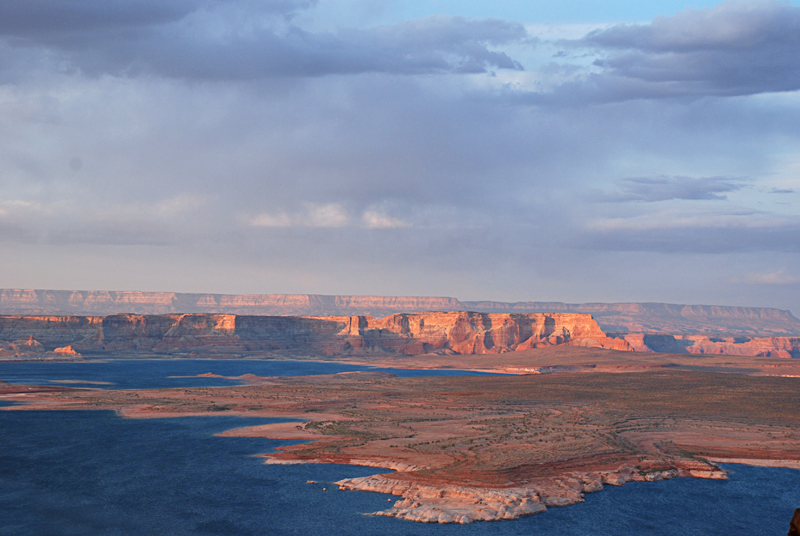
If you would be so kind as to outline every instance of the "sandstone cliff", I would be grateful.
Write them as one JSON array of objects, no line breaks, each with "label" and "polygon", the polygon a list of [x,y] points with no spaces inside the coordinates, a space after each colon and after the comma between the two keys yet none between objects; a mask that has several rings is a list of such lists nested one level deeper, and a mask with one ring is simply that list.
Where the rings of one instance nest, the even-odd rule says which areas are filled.
[{"label": "sandstone cliff", "polygon": [[557,302],[525,302],[509,303],[489,301],[464,301],[443,297],[408,297],[289,295],[277,294],[263,295],[188,294],[180,293],[123,291],[67,291],[0,289],[0,314],[53,315],[105,315],[121,313],[154,314],[189,313],[209,313],[247,315],[340,316],[365,316],[382,317],[397,313],[417,311],[445,311],[464,310],[494,313],[554,312],[592,314],[605,332],[664,334],[696,334],[759,337],[800,335],[800,321],[788,311],[767,308],[664,304],[660,303],[568,304]]},{"label": "sandstone cliff", "polygon": [[700,335],[674,335],[646,334],[626,334],[625,339],[636,352],[656,352],[690,354],[732,355],[758,357],[785,358],[800,358],[800,337],[773,337],[759,338],[737,337],[712,337]]},{"label": "sandstone cliff", "polygon": [[800,335],[800,321],[788,311],[770,308],[697,305],[683,305],[659,303],[613,303],[567,304],[555,302],[524,302],[509,304],[497,302],[464,302],[465,306],[473,310],[496,312],[509,311],[546,310],[556,312],[578,312],[592,315],[606,332],[662,334],[719,334],[749,336],[771,336]]},{"label": "sandstone cliff", "polygon": [[430,313],[395,314],[378,320],[369,316],[331,317],[246,316],[213,314],[147,315],[124,314],[101,317],[61,316],[0,316],[0,341],[21,352],[26,344],[37,352],[49,351],[64,355],[74,355],[141,353],[164,354],[251,354],[255,352],[275,352],[337,355],[377,353],[395,353],[415,355],[433,352],[461,354],[485,354],[565,344],[591,347],[631,350],[626,340],[607,337],[590,315],[554,313],[498,314],[459,312],[434,312]]},{"label": "sandstone cliff", "polygon": [[372,514],[427,523],[451,523],[466,524],[476,521],[492,521],[517,519],[523,516],[544,512],[549,507],[559,507],[584,502],[584,494],[600,491],[606,485],[619,486],[632,481],[659,481],[680,476],[713,479],[727,479],[726,474],[723,470],[681,460],[681,467],[651,472],[643,474],[631,465],[623,465],[615,470],[595,471],[591,472],[573,471],[554,478],[537,478],[521,486],[495,488],[491,489],[449,484],[432,486],[407,480],[402,480],[391,474],[344,479],[336,482],[340,489],[378,492],[402,497],[391,508]]}]

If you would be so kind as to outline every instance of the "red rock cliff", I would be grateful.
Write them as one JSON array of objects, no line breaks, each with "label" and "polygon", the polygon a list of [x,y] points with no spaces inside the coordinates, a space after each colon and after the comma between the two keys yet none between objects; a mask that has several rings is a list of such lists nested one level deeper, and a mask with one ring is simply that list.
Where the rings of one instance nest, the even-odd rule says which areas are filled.
[{"label": "red rock cliff", "polygon": [[415,311],[450,311],[457,310],[496,313],[556,312],[592,314],[603,330],[623,333],[732,335],[758,337],[800,335],[800,321],[788,311],[769,308],[680,305],[658,303],[572,304],[557,302],[525,302],[509,303],[489,301],[461,302],[455,298],[438,297],[325,296],[321,295],[238,295],[124,291],[67,291],[0,289],[0,314],[22,314],[105,315],[121,313],[153,314],[196,313],[251,315],[282,315],[305,316],[339,315],[343,316],[360,315],[378,317]]},{"label": "red rock cliff", "polygon": [[432,312],[391,315],[380,320],[369,317],[332,317],[346,324],[339,337],[330,343],[329,350],[333,352],[355,349],[375,349],[412,355],[440,351],[462,354],[479,354],[496,353],[562,344],[629,350],[630,346],[625,340],[608,338],[590,315],[554,313],[494,314],[463,312]]},{"label": "red rock cliff", "polygon": [[69,345],[82,354],[141,352],[168,353],[202,352],[209,353],[246,353],[264,351],[280,351],[337,354],[377,352],[419,354],[436,351],[464,354],[496,353],[552,345],[565,344],[629,350],[627,341],[607,337],[590,315],[572,314],[493,314],[461,312],[394,314],[379,320],[366,316],[342,317],[289,317],[220,315],[214,314],[146,315],[125,314],[102,317],[84,317],[10,316],[0,317],[0,341],[17,341],[29,336],[49,350]]},{"label": "red rock cliff", "polygon": [[759,338],[737,337],[714,337],[695,335],[640,334],[625,334],[625,340],[629,342],[634,351],[643,352],[655,352],[693,354],[731,355],[758,357],[787,358],[800,358],[800,337],[773,337]]}]

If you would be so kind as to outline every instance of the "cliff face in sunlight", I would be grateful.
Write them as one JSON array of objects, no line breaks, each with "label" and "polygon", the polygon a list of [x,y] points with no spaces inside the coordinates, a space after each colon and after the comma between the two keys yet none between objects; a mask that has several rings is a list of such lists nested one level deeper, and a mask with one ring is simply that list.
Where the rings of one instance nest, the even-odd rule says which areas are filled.
[{"label": "cliff face in sunlight", "polygon": [[487,354],[565,344],[593,347],[629,350],[630,346],[625,340],[608,338],[590,315],[554,313],[496,314],[461,312],[425,312],[427,313],[396,314],[380,319],[369,317],[340,317],[336,319],[346,325],[340,334],[347,335],[329,345],[332,354],[351,349],[378,348],[392,352],[413,355],[428,353],[436,351],[463,354]]},{"label": "cliff face in sunlight", "polygon": [[132,313],[148,315],[182,313],[209,313],[244,315],[301,316],[362,316],[383,317],[397,313],[417,311],[474,311],[490,313],[516,313],[547,312],[591,314],[605,332],[663,334],[694,334],[760,337],[800,335],[800,321],[788,311],[767,308],[664,304],[660,303],[569,304],[558,302],[525,302],[509,303],[489,301],[472,302],[443,297],[407,297],[296,295],[275,294],[265,295],[188,294],[161,292],[60,291],[0,289],[0,314],[51,315],[108,315],[122,313]]},{"label": "cliff face in sunlight", "polygon": [[759,338],[737,337],[712,337],[701,335],[673,335],[643,334],[625,334],[625,340],[629,342],[634,351],[641,352],[656,352],[686,354],[724,355],[779,358],[800,358],[800,337],[765,337]]},{"label": "cliff face in sunlight", "polygon": [[578,314],[492,314],[453,312],[397,314],[380,319],[364,316],[338,317],[292,317],[220,315],[216,314],[144,315],[125,314],[102,317],[55,316],[0,316],[0,340],[19,351],[44,352],[60,348],[63,355],[69,352],[88,354],[162,353],[243,354],[257,352],[322,353],[329,355],[344,355],[356,353],[395,353],[414,355],[432,352],[466,354],[496,353],[563,344],[629,350],[630,346],[625,340],[608,338],[591,316]]},{"label": "cliff face in sunlight", "polygon": [[82,355],[170,354],[191,355],[253,355],[264,353],[343,356],[357,354],[490,354],[560,345],[580,346],[628,351],[786,358],[800,358],[800,337],[718,337],[703,335],[685,335],[630,333],[613,338],[606,335],[591,315],[571,313],[479,313],[461,312],[440,312],[400,313],[377,319],[369,316],[322,316],[318,317],[199,314],[80,316],[58,315],[24,316],[0,316],[0,357],[48,356],[75,357]]}]

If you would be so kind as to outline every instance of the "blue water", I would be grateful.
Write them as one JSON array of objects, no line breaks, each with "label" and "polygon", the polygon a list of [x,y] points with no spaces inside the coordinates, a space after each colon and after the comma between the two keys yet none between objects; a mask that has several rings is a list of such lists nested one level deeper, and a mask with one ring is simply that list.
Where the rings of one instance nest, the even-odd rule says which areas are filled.
[{"label": "blue water", "polygon": [[221,378],[196,378],[198,374],[210,373],[233,377],[249,374],[261,376],[291,376],[325,374],[364,370],[387,372],[400,376],[441,376],[482,375],[474,372],[455,370],[422,370],[377,368],[328,362],[263,360],[228,360],[186,359],[182,360],[121,360],[74,362],[0,362],[0,379],[9,383],[17,383],[42,385],[61,380],[92,382],[107,382],[111,385],[95,384],[60,384],[65,386],[123,389],[182,387],[200,387],[238,385],[240,381]]},{"label": "blue water", "polygon": [[[586,503],[563,508],[550,508],[546,513],[513,521],[459,525],[429,525],[361,514],[390,506],[388,495],[337,491],[330,481],[380,472],[372,468],[326,465],[269,466],[253,456],[289,442],[261,439],[215,437],[217,431],[278,420],[218,416],[136,420],[124,419],[109,411],[0,411],[0,535],[28,536],[39,535],[292,535],[296,534],[499,535],[607,535],[612,536],[723,535],[784,536],[794,508],[800,506],[800,470],[725,466],[732,471],[729,481],[681,479],[652,483],[631,483],[587,496]],[[158,378],[173,374],[175,362],[151,362],[152,376]],[[217,363],[205,362],[203,371]],[[56,377],[37,369],[51,379]]]}]

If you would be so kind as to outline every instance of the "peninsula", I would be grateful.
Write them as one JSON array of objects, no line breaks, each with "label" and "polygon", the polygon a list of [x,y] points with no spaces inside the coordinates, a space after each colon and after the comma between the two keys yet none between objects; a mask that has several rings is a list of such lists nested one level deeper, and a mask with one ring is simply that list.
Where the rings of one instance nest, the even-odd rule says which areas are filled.
[{"label": "peninsula", "polygon": [[132,418],[216,415],[287,417],[301,421],[228,430],[223,436],[266,437],[305,441],[265,455],[266,463],[335,463],[367,465],[395,472],[338,481],[339,488],[389,493],[399,498],[391,507],[376,514],[424,522],[457,523],[515,518],[582,501],[584,494],[633,480],[650,481],[676,477],[726,478],[717,463],[725,461],[800,468],[800,391],[797,379],[663,370],[640,373],[574,373],[516,376],[399,378],[390,374],[370,372],[287,378],[240,377],[246,386],[140,390],[77,389],[0,384],[0,399],[19,403],[1,410],[110,409]]}]

